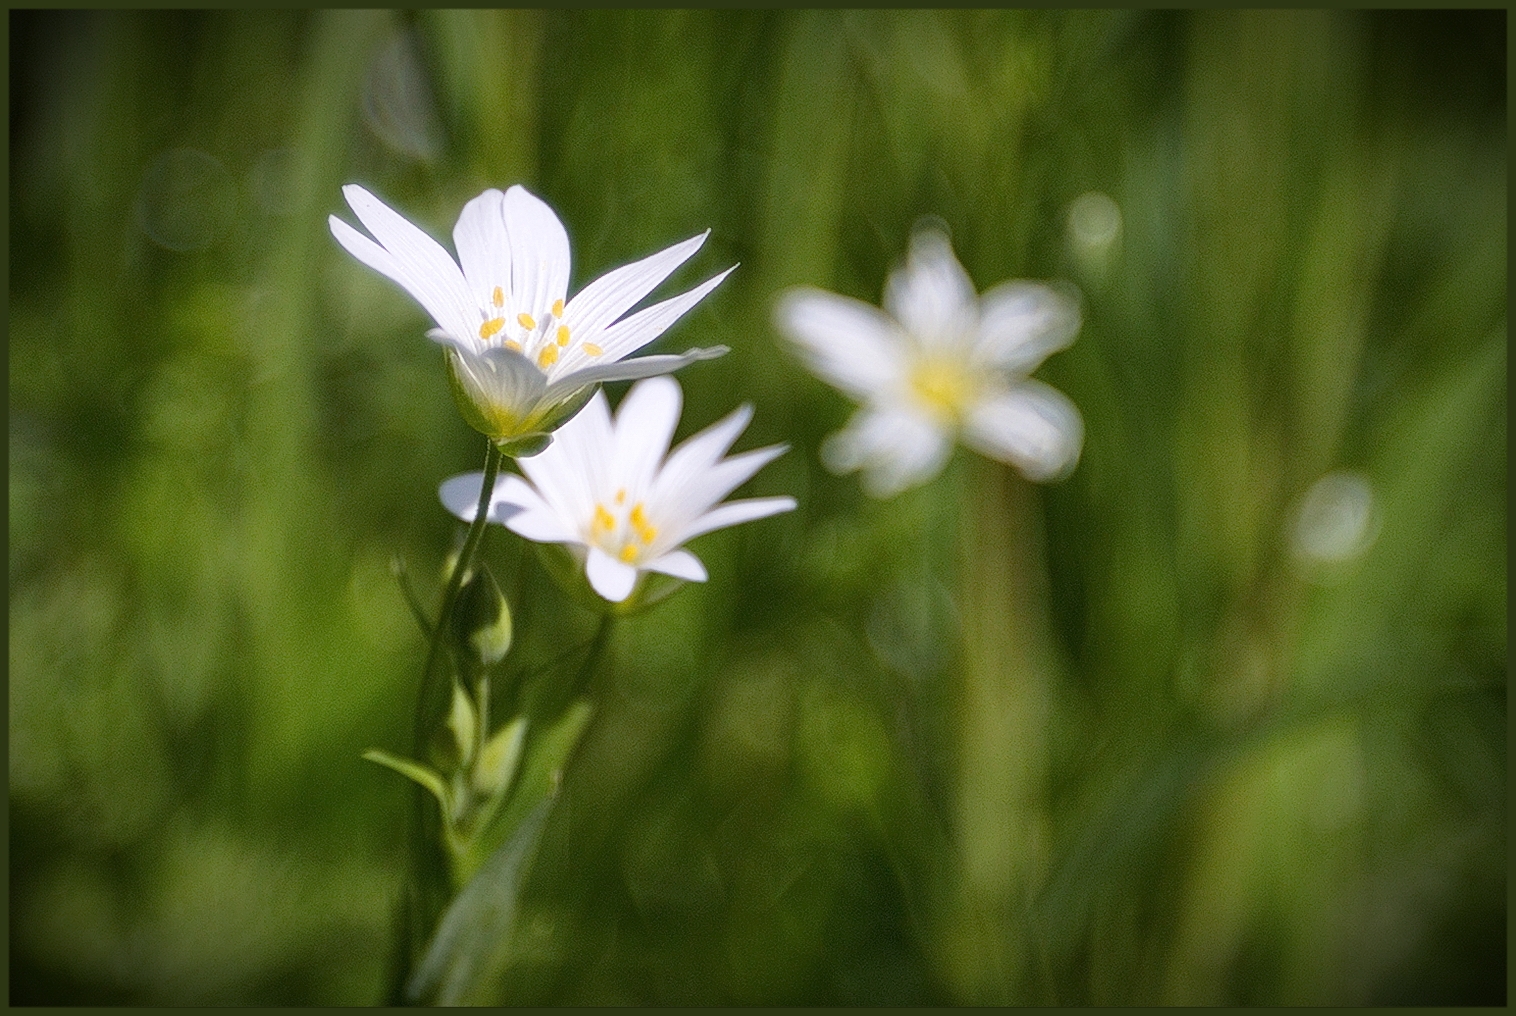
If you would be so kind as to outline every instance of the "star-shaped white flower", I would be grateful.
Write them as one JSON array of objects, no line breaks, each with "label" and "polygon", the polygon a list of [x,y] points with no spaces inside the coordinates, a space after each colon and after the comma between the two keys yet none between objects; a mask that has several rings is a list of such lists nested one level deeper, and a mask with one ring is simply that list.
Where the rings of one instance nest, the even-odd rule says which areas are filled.
[{"label": "star-shaped white flower", "polygon": [[472,426],[501,443],[544,434],[582,405],[596,383],[653,376],[726,351],[723,347],[627,360],[623,359],[656,338],[725,278],[731,268],[688,292],[622,317],[701,247],[709,231],[599,277],[569,300],[570,251],[566,230],[549,205],[519,186],[487,190],[463,206],[453,232],[458,262],[438,243],[359,185],[346,185],[343,196],[373,239],[333,215],[328,222],[336,240],[360,261],[399,284],[418,301],[438,326],[427,335],[447,347],[450,379],[461,411]]},{"label": "star-shaped white flower", "polygon": [[974,451],[1014,465],[1031,480],[1044,481],[1064,476],[1078,462],[1083,430],[1079,411],[1062,393],[1027,376],[1050,354],[1072,343],[1081,321],[1076,303],[1044,285],[1018,281],[1002,283],[979,297],[943,233],[928,229],[914,236],[905,267],[890,275],[884,295],[884,312],[860,301],[812,288],[799,288],[782,295],[776,309],[776,326],[794,343],[815,375],[863,403],[842,431],[832,434],[821,447],[823,461],[838,474],[863,469],[863,487],[875,497],[889,497],[934,477],[944,465],[958,436]]},{"label": "star-shaped white flower", "polygon": [[[669,452],[669,444],[681,414],[682,392],[672,377],[655,377],[636,384],[622,401],[613,422],[604,393],[597,391],[585,407],[557,430],[554,442],[538,456],[517,460],[527,479],[511,474],[497,479],[487,517],[532,541],[566,545],[582,556],[589,585],[603,598],[616,604],[628,599],[643,572],[655,572],[690,581],[704,581],[708,575],[701,561],[681,544],[701,534],[796,508],[795,498],[784,496],[718,502],[786,449],[781,444],[722,458],[752,417],[747,404]],[[443,504],[463,521],[473,522],[484,474],[473,472],[445,480],[438,491]]]}]

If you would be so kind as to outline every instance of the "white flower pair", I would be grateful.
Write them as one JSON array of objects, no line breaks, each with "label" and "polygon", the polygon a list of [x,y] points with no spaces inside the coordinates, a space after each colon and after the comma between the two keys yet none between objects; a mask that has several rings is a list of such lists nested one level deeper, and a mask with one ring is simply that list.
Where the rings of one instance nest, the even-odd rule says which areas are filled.
[{"label": "white flower pair", "polygon": [[[531,540],[565,545],[581,558],[590,585],[604,600],[626,602],[646,573],[660,573],[691,582],[706,580],[703,564],[681,544],[697,535],[795,508],[793,497],[772,497],[717,503],[785,449],[779,445],[723,458],[752,415],[746,405],[665,455],[680,417],[682,394],[676,381],[662,376],[692,361],[725,353],[724,347],[623,360],[658,336],[724,279],[729,269],[686,293],[622,317],[702,246],[706,233],[601,276],[565,303],[570,266],[567,232],[549,206],[519,186],[485,192],[464,206],[453,233],[461,268],[441,245],[358,185],[343,188],[348,202],[375,240],[332,215],[330,229],[347,251],[405,288],[437,322],[428,336],[446,346],[455,399],[468,422],[515,455],[525,477],[501,475],[491,493],[487,517]],[[447,479],[438,491],[445,506],[467,523],[476,517],[483,474],[476,472]],[[600,382],[647,377],[627,394],[613,423]]]}]

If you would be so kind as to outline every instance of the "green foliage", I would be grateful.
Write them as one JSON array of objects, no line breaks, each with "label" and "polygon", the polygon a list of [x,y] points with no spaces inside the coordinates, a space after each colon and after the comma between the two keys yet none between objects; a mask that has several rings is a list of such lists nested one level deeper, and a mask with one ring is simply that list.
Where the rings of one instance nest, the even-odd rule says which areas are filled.
[{"label": "green foliage", "polygon": [[[524,541],[493,527],[483,559],[512,608],[509,654],[490,663],[492,737],[521,716],[519,755],[477,733],[467,752],[515,774],[469,868],[491,875],[456,910],[416,986],[425,997],[534,1004],[1438,1004],[1503,1002],[1506,958],[1506,16],[1504,12],[20,11],[11,14],[10,647],[12,1004],[370,1004],[386,998],[414,787],[359,758],[371,744],[407,756],[425,643],[388,562],[410,561],[430,617],[460,528],[436,501],[439,481],[480,465],[483,440],[459,414],[421,309],[336,247],[325,227],[346,182],[361,182],[444,241],[461,205],[484,187],[524,183],[560,211],[573,241],[573,290],[604,271],[709,227],[710,241],[670,287],[742,264],[657,350],[729,345],[728,356],[684,368],[683,438],[749,400],[756,414],[740,445],[790,444],[741,494],[794,494],[799,510],[694,541],[711,577],[618,622],[595,667],[600,617],[563,592]],[[769,321],[776,293],[804,282],[874,302],[922,216],[940,221],[980,290],[1007,278],[1066,279],[1084,296],[1080,338],[1037,372],[1080,406],[1087,444],[1069,480],[1037,489],[962,452],[934,484],[879,503],[821,467],[815,451],[851,409],[784,350]],[[1345,470],[1367,480],[1378,526],[1358,556],[1326,567],[1292,543],[1300,503],[1321,477]]]}]

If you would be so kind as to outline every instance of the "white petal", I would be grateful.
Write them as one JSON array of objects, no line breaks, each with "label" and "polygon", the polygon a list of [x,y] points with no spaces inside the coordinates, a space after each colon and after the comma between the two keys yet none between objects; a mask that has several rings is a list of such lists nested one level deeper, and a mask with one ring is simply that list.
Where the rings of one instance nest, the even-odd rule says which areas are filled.
[{"label": "white petal", "polygon": [[567,234],[560,220],[546,203],[518,185],[508,189],[502,203],[502,213],[510,256],[512,309],[540,318],[546,315],[554,302],[566,296],[570,272],[570,252]]},{"label": "white petal", "polygon": [[921,230],[913,236],[905,267],[890,276],[885,290],[884,307],[925,347],[956,344],[972,334],[977,314],[977,306],[973,284],[954,255],[948,238],[938,230]]},{"label": "white petal", "polygon": [[342,189],[351,208],[375,239],[387,258],[378,257],[373,244],[342,220],[331,217],[329,223],[335,237],[353,255],[399,284],[413,296],[443,329],[453,332],[461,331],[466,335],[477,312],[468,293],[461,270],[440,244],[360,186],[351,184]]},{"label": "white petal", "polygon": [[1082,444],[1082,421],[1078,410],[1066,396],[1041,382],[1027,379],[1009,391],[990,398],[972,407],[965,423],[965,442],[983,454],[1015,465],[1030,479],[1040,482],[1057,478],[1072,470],[1077,462]]},{"label": "white petal", "polygon": [[1050,354],[1066,347],[1073,342],[1081,323],[1079,307],[1073,299],[1047,286],[1035,283],[1017,281],[1000,284],[988,291],[981,300],[979,337],[973,356],[978,362],[1023,375],[1031,372]]},{"label": "white petal", "polygon": [[630,380],[668,374],[693,362],[716,358],[728,352],[728,346],[715,347],[690,349],[681,354],[661,354],[635,358],[618,362],[593,363],[556,378],[548,386],[545,397],[549,402],[558,403],[588,385],[621,380]]},{"label": "white petal", "polygon": [[792,496],[745,499],[721,504],[707,512],[685,529],[681,536],[685,541],[698,535],[794,509],[797,503]]},{"label": "white petal", "polygon": [[877,308],[856,300],[813,288],[798,288],[782,295],[775,308],[775,324],[800,350],[813,373],[840,390],[862,400],[898,388],[904,369],[903,345],[906,341],[895,322]]},{"label": "white petal", "polygon": [[[623,319],[605,330],[597,343],[603,350],[602,359],[619,360],[654,340],[719,284],[737,266],[733,266],[684,294],[663,301]],[[572,347],[579,356],[585,356],[576,345]]]},{"label": "white petal", "polygon": [[702,562],[693,554],[687,550],[677,549],[643,565],[646,570],[665,574],[688,581],[703,582],[707,580],[708,574]]},{"label": "white petal", "polygon": [[597,546],[590,546],[586,561],[586,576],[592,588],[605,599],[612,602],[623,602],[630,594],[636,583],[637,569],[608,555]]},{"label": "white petal", "polygon": [[872,497],[887,498],[934,477],[946,462],[951,446],[946,433],[930,419],[901,407],[868,407],[857,411],[843,430],[829,436],[822,444],[821,455],[824,464],[835,473],[864,469],[862,486]]},{"label": "white petal", "polygon": [[587,285],[566,306],[565,321],[575,334],[591,340],[644,298],[676,269],[700,249],[710,233],[706,232],[637,261],[608,272]]},{"label": "white petal", "polygon": [[549,505],[536,490],[518,476],[507,474],[497,481],[490,510],[490,521],[502,523],[519,535],[536,542],[551,543],[583,543],[581,536],[570,519],[566,519]]},{"label": "white petal", "polygon": [[597,391],[585,406],[554,433],[554,442],[540,454],[518,461],[518,466],[557,513],[578,524],[587,524],[592,517],[597,500],[604,495],[600,487],[606,480],[605,470],[613,450],[613,432],[608,405],[603,391]]},{"label": "white petal", "polygon": [[699,516],[755,474],[763,466],[789,449],[781,444],[751,451],[718,462],[686,481],[682,489],[665,493],[665,488],[660,484],[657,507],[660,512],[683,532]]},{"label": "white petal", "polygon": [[681,443],[667,459],[654,482],[650,497],[659,507],[659,518],[668,515],[690,518],[702,511],[722,495],[691,506],[684,513],[678,509],[689,500],[688,493],[719,461],[750,421],[753,409],[751,405],[743,405],[724,418]]},{"label": "white petal", "polygon": [[481,470],[449,477],[439,487],[439,498],[444,506],[449,511],[466,523],[471,523],[476,516],[479,497],[484,474]]},{"label": "white petal", "polygon": [[492,188],[483,192],[464,206],[455,225],[453,237],[463,272],[475,300],[487,300],[495,286],[506,287],[510,285],[510,253],[503,215],[504,193]]},{"label": "white petal", "polygon": [[619,484],[640,489],[649,486],[666,453],[679,419],[682,403],[682,393],[678,383],[671,378],[660,376],[644,380],[633,386],[618,408],[615,423],[615,454],[613,467],[619,478]]}]

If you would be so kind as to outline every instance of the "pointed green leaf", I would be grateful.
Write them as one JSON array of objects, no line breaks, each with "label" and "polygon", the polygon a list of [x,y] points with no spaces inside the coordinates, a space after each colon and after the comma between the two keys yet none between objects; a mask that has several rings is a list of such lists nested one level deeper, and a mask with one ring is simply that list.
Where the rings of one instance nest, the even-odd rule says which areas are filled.
[{"label": "pointed green leaf", "polygon": [[473,785],[478,792],[485,795],[504,794],[508,789],[519,763],[526,730],[526,716],[516,718],[495,733],[483,747],[473,771]]},{"label": "pointed green leaf", "polygon": [[451,804],[450,795],[441,776],[433,770],[423,765],[391,754],[379,749],[371,749],[363,753],[363,759],[383,765],[411,779],[433,794],[439,801],[444,817],[451,818]]}]

